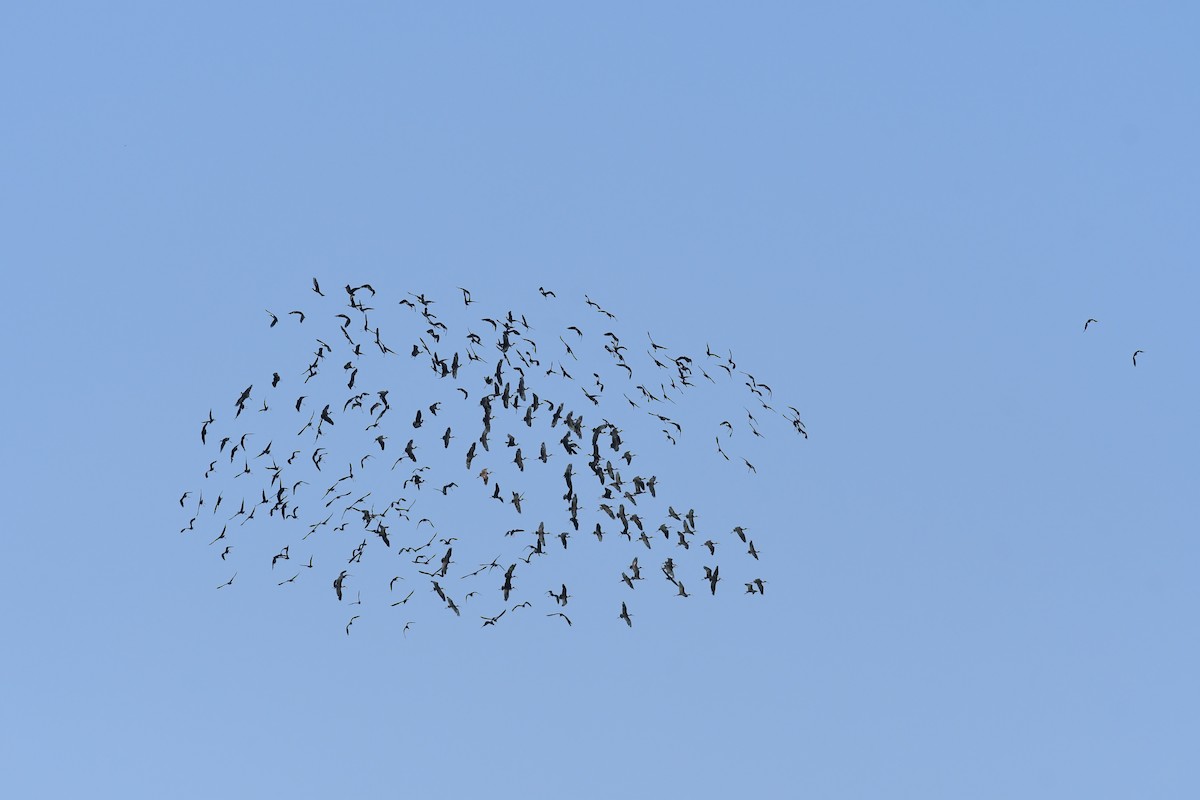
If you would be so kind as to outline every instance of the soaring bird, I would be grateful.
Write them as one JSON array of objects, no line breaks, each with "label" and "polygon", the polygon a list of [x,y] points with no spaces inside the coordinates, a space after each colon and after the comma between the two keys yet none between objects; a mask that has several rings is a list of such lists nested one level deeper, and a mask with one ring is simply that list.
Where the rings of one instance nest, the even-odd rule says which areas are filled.
[{"label": "soaring bird", "polygon": [[1134,352],[1132,358],[1134,367],[1138,364],[1136,360],[1138,355],[1143,353],[1144,351],[1139,349]]},{"label": "soaring bird", "polygon": [[715,596],[716,587],[719,580],[719,566],[711,569],[704,565],[705,575],[705,579],[709,581],[710,585],[711,593]]},{"label": "soaring bird", "polygon": [[1091,323],[1097,323],[1098,320],[1090,318],[1085,321],[1084,327],[1084,331],[1086,331]]},{"label": "soaring bird", "polygon": [[624,620],[626,622],[627,626],[632,627],[631,616],[627,610],[625,602],[622,602],[622,609],[619,618]]}]

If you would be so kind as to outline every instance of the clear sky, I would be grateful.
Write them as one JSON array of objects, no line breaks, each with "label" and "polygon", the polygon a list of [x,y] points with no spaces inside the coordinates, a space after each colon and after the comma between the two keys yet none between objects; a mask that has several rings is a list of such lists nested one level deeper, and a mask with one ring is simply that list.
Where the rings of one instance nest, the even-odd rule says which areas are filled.
[{"label": "clear sky", "polygon": [[[1200,175],[1200,12],[1184,3],[796,3],[390,4],[6,3],[0,13],[0,254],[4,348],[4,656],[0,660],[0,774],[9,797],[718,797],[922,798],[1197,797],[1200,713],[1196,520]],[[203,482],[198,423],[297,354],[295,341],[269,335],[266,315],[312,304],[311,276],[330,287],[367,281],[392,297],[423,290],[450,308],[464,285],[489,309],[546,309],[538,285],[558,293],[564,320],[588,320],[584,292],[615,312],[630,339],[647,331],[684,353],[722,346],[802,414],[812,438],[803,442],[779,422],[754,448],[757,476],[655,441],[638,454],[661,460],[660,478],[712,520],[752,528],[769,586],[765,597],[722,594],[673,603],[614,584],[579,600],[574,627],[534,617],[483,629],[430,603],[404,619],[368,603],[351,636],[324,574],[280,588],[260,561],[219,592],[227,567],[198,535],[180,534],[179,494]],[[482,504],[458,521],[462,536],[495,536],[498,510]],[[613,604],[635,593],[642,605],[629,629]],[[722,415],[726,406],[698,401],[689,413]]]}]

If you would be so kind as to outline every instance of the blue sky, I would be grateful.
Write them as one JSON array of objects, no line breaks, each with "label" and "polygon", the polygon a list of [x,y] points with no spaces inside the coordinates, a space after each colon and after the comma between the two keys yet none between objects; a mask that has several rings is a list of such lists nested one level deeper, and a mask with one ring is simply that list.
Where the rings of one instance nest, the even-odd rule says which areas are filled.
[{"label": "blue sky", "polygon": [[[318,796],[333,792],[436,797],[786,796],[947,798],[1196,796],[1200,653],[1196,645],[1197,338],[1194,333],[1200,192],[1197,12],[1184,4],[628,4],[265,6],[10,4],[0,11],[0,249],[7,362],[3,605],[7,610],[0,773],[13,796]],[[180,534],[178,498],[204,472],[197,423],[296,353],[296,341],[269,335],[264,312],[310,304],[312,275],[330,287],[369,281],[389,297],[424,290],[450,306],[464,285],[484,304],[585,320],[584,292],[614,311],[631,339],[646,330],[685,353],[720,346],[802,412],[812,438],[801,442],[781,424],[755,448],[756,477],[728,468],[707,451],[644,446],[665,481],[712,519],[753,529],[768,595],[641,599],[631,630],[614,616],[628,591],[585,561],[571,567],[600,586],[570,630],[543,618],[482,630],[428,605],[406,639],[399,619],[372,606],[345,636],[346,611],[322,582],[277,588],[265,566],[249,566],[234,586],[205,539]],[[462,505],[455,525],[491,537],[495,510]],[[733,401],[714,397],[689,407],[698,425]],[[535,290],[544,284],[564,301],[551,310]]]}]

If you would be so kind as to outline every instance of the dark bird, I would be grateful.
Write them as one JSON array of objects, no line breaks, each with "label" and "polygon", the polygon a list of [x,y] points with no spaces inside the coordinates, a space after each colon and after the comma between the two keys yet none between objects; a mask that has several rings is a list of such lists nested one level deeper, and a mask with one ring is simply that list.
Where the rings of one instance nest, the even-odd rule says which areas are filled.
[{"label": "dark bird", "polygon": [[347,637],[350,632],[350,628],[355,620],[361,617],[360,615],[353,615],[350,619],[346,626],[345,630]]},{"label": "dark bird", "polygon": [[1086,331],[1091,323],[1097,323],[1099,320],[1089,318],[1089,319],[1085,321],[1084,327],[1084,331]]},{"label": "dark bird", "polygon": [[565,607],[570,596],[568,595],[565,583],[561,586],[561,593],[556,593],[552,590],[548,590],[548,595],[552,598],[556,600],[556,602]]},{"label": "dark bird", "polygon": [[338,577],[334,580],[333,585],[339,601],[343,600],[343,583],[348,574],[346,570],[342,570]]},{"label": "dark bird", "polygon": [[222,584],[217,587],[218,589],[223,587],[232,585],[233,582],[236,577],[237,573],[236,573],[226,582]]},{"label": "dark bird", "polygon": [[719,566],[712,568],[704,566],[705,574],[705,579],[709,581],[710,585],[711,594],[715,596],[716,587],[719,580]]},{"label": "dark bird", "polygon": [[271,321],[269,327],[273,328],[278,322],[278,317],[268,310],[265,312],[271,317]]},{"label": "dark bird", "polygon": [[509,598],[510,594],[513,589],[512,580],[516,565],[512,564],[507,570],[504,577],[505,578],[504,583],[501,588],[503,593],[503,597],[506,602]]},{"label": "dark bird", "polygon": [[1137,359],[1136,361],[1138,355],[1144,353],[1144,351],[1139,349],[1134,352],[1132,356],[1133,364],[1136,368],[1137,365]]},{"label": "dark bird", "polygon": [[480,618],[484,620],[482,628],[490,625],[494,626],[499,619],[507,612],[507,608],[499,614],[493,617],[489,617],[483,616]]},{"label": "dark bird", "polygon": [[539,291],[543,297],[556,297],[555,293],[552,291],[544,289],[544,287],[539,287]]},{"label": "dark bird", "polygon": [[557,612],[545,615],[549,617],[557,616],[563,618],[567,622],[568,626],[572,626],[572,622],[568,616],[561,612]]},{"label": "dark bird", "polygon": [[627,610],[625,602],[622,602],[622,606],[621,613],[618,617],[626,622],[627,626],[632,627],[631,614]]},{"label": "dark bird", "polygon": [[304,313],[298,310],[287,312],[291,315],[298,315],[300,319],[299,320],[300,324],[304,322],[306,317]]},{"label": "dark bird", "polygon": [[312,280],[312,288],[314,292],[323,297],[325,296],[321,291],[317,279],[314,277]]}]

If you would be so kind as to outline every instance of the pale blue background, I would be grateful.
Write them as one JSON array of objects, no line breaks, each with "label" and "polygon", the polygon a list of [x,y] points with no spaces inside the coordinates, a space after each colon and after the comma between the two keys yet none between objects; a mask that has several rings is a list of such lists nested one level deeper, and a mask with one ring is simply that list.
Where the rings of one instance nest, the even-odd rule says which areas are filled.
[{"label": "pale blue background", "polygon": [[[1186,3],[451,4],[7,3],[0,12],[0,245],[4,361],[2,781],[9,797],[717,797],[923,798],[1196,797],[1200,661],[1196,523],[1200,85],[1199,14]],[[350,638],[328,591],[284,594],[262,579],[217,594],[212,552],[179,533],[177,497],[202,472],[195,423],[271,363],[263,310],[303,300],[312,274],[332,288],[353,280],[453,297],[456,284],[504,302],[533,302],[538,284],[578,300],[584,291],[683,347],[721,341],[804,412],[812,441],[779,438],[761,449],[758,478],[726,490],[713,460],[674,470],[671,479],[705,492],[715,514],[752,516],[771,590],[755,607],[738,598],[582,626],[425,624],[406,640],[365,618]]]}]

